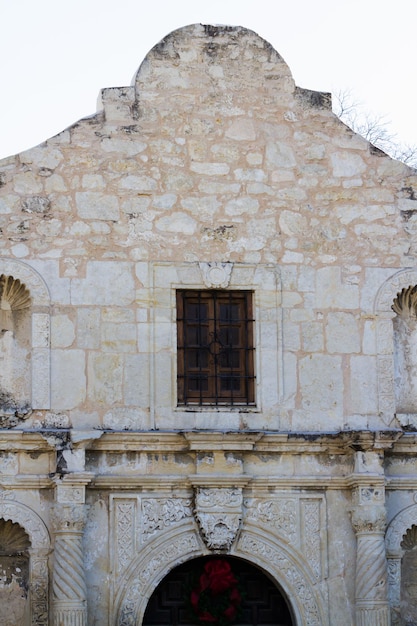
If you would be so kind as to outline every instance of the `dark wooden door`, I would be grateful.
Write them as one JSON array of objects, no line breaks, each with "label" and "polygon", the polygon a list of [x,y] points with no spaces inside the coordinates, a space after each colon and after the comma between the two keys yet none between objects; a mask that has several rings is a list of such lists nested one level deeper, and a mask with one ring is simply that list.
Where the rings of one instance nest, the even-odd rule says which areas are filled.
[{"label": "dark wooden door", "polygon": [[188,562],[176,568],[169,573],[156,589],[150,599],[144,617],[143,626],[186,626],[195,624],[190,607],[190,597],[208,560],[221,558],[227,561],[230,565],[234,574],[237,579],[242,598],[239,609],[239,618],[232,623],[238,626],[294,626],[288,606],[282,594],[269,577],[261,570],[245,561],[231,557],[203,557]]}]

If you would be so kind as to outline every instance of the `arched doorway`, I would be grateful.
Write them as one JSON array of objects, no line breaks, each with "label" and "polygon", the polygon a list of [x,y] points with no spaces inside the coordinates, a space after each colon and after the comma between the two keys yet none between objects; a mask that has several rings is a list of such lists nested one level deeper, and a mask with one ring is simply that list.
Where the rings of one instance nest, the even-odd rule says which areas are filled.
[{"label": "arched doorway", "polygon": [[[155,590],[149,600],[142,624],[144,626],[175,626],[224,623],[239,626],[295,626],[289,607],[282,593],[271,579],[259,568],[241,559],[233,557],[218,556],[200,557],[187,562],[173,569],[162,581]],[[203,596],[202,589],[207,583],[211,573],[220,586],[217,595],[210,593]],[[226,610],[231,619],[220,620]],[[222,591],[221,579],[227,578],[223,586],[226,590]],[[202,618],[199,622],[195,612],[196,608]],[[205,581],[201,585],[202,575]],[[204,617],[201,613],[207,611]]]}]

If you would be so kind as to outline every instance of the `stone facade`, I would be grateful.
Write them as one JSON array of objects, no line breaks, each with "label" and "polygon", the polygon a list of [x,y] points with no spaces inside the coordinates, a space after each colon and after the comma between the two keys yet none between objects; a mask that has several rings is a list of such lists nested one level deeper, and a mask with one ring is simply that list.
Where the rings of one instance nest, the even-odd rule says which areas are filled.
[{"label": "stone facade", "polygon": [[[0,536],[0,595],[21,612],[25,626],[141,625],[148,600],[159,583],[176,565],[199,556],[219,553],[244,559],[269,573],[285,595],[295,626],[384,626],[416,623],[417,476],[417,305],[417,177],[415,171],[393,160],[347,128],[332,112],[330,95],[296,87],[287,64],[269,44],[245,28],[192,25],[170,34],[149,52],[130,87],[102,89],[99,110],[39,146],[0,162],[0,531],[12,528],[29,554],[25,584],[8,575],[16,552]],[[255,402],[178,402],[176,295],[185,291],[250,292],[253,304]],[[8,610],[2,602],[0,623],[9,624]]]}]

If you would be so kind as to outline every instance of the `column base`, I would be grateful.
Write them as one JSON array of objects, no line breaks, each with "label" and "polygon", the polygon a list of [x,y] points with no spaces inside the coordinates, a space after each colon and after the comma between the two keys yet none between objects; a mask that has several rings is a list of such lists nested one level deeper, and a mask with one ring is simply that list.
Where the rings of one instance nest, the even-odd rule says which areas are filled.
[{"label": "column base", "polygon": [[72,605],[69,603],[60,603],[59,606],[54,606],[53,617],[53,626],[87,626],[87,613],[86,608]]},{"label": "column base", "polygon": [[363,605],[356,608],[356,626],[390,626],[391,622],[390,617],[390,611],[389,606],[385,603],[379,607],[377,603],[370,603],[365,606]]}]

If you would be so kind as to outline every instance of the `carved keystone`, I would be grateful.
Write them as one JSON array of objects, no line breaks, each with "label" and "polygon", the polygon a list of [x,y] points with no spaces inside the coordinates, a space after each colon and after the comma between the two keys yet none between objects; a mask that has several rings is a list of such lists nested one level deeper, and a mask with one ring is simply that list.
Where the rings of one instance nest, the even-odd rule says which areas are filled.
[{"label": "carved keystone", "polygon": [[242,511],[243,497],[241,488],[215,488],[197,487],[195,498],[195,514],[203,540],[210,550],[222,551],[230,549],[236,537],[242,518]]}]

